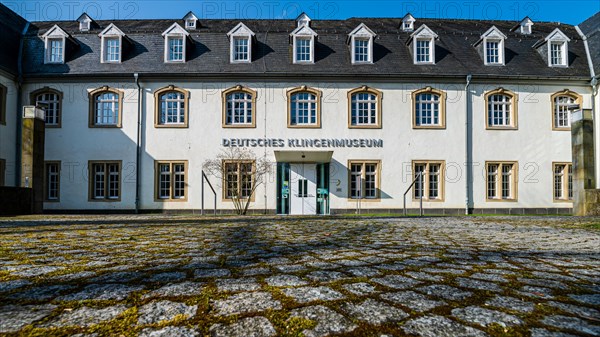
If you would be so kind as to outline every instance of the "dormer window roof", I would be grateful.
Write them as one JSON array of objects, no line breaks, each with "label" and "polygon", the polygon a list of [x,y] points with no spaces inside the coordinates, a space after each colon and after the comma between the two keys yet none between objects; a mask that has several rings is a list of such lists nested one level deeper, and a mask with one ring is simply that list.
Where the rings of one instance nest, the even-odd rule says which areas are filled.
[{"label": "dormer window roof", "polygon": [[123,49],[123,43],[126,35],[114,24],[112,23],[107,27],[98,35],[101,39],[101,63],[121,63],[122,59]]},{"label": "dormer window roof", "polygon": [[185,28],[189,30],[194,30],[197,28],[197,24],[198,18],[192,11],[189,11],[183,18],[183,19],[185,23]]},{"label": "dormer window roof", "polygon": [[549,67],[568,67],[568,43],[571,41],[569,37],[564,34],[559,28],[557,28],[542,40],[533,45],[547,61]]},{"label": "dormer window roof", "polygon": [[303,12],[296,18],[297,27],[300,27],[304,25],[306,26],[310,26],[311,19],[307,14]]},{"label": "dormer window roof", "polygon": [[413,51],[413,60],[414,64],[435,64],[435,41],[438,37],[438,35],[430,29],[427,25],[423,24],[416,31],[411,34],[411,37],[408,42],[412,47]]},{"label": "dormer window roof", "polygon": [[162,35],[164,38],[164,59],[166,63],[183,63],[186,61],[186,57],[187,41],[189,36],[189,32],[182,27],[177,23],[173,23],[167,30],[162,33]]},{"label": "dormer window roof", "polygon": [[47,32],[41,36],[44,40],[45,52],[44,63],[49,64],[65,64],[65,58],[67,42],[69,41],[75,44],[77,44],[70,35],[57,25],[55,25],[47,31]]},{"label": "dormer window roof", "polygon": [[252,62],[252,41],[255,34],[254,32],[241,22],[239,24],[226,34],[230,41],[230,63],[241,63],[245,62],[249,63]]},{"label": "dormer window roof", "polygon": [[534,24],[532,20],[528,17],[525,17],[519,24],[513,27],[510,31],[513,32],[517,30],[519,30],[520,34],[525,35],[533,34],[532,33],[532,27]]},{"label": "dormer window roof", "polygon": [[79,23],[79,30],[82,32],[88,31],[92,29],[92,25],[94,24],[94,20],[86,13],[84,13],[79,16],[76,21],[80,22]]},{"label": "dormer window roof", "polygon": [[318,35],[314,30],[310,28],[310,18],[304,13],[297,18],[298,27],[289,35],[293,46],[293,63],[314,63],[315,47],[315,40]]},{"label": "dormer window roof", "polygon": [[504,43],[507,37],[504,33],[502,33],[497,27],[493,26],[484,33],[481,37],[474,45],[476,47],[480,45],[483,47],[479,47],[483,57],[485,65],[505,65],[505,60]]},{"label": "dormer window roof", "polygon": [[401,30],[406,32],[410,32],[414,30],[414,24],[416,20],[410,13],[407,13],[402,19],[401,26]]},{"label": "dormer window roof", "polygon": [[350,44],[351,64],[362,64],[373,63],[373,41],[376,35],[370,28],[363,23],[362,23],[354,29],[348,36],[348,43]]}]

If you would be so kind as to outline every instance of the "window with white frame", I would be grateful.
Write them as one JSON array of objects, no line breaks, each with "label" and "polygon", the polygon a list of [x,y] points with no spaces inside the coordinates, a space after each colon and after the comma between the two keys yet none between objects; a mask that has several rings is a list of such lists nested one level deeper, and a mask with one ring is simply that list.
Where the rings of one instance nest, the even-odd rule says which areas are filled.
[{"label": "window with white frame", "polygon": [[64,63],[64,39],[60,38],[53,38],[48,40],[48,58],[47,56],[48,63]]},{"label": "window with white frame", "polygon": [[233,37],[233,61],[241,62],[245,62],[250,61],[249,46],[249,37]]},{"label": "window with white frame", "polygon": [[45,201],[59,201],[60,174],[60,162],[45,162]]},{"label": "window with white frame", "polygon": [[46,31],[42,36],[44,40],[44,63],[49,64],[62,64],[65,62],[66,46],[68,39],[70,39],[70,35],[67,33],[57,25],[55,25]]},{"label": "window with white frame", "polygon": [[554,201],[569,201],[573,199],[573,171],[571,163],[553,163],[554,181]]},{"label": "window with white frame", "polygon": [[379,112],[378,108],[379,100],[378,94],[368,91],[361,92],[356,92],[351,95],[351,99],[350,126],[374,126],[379,125]]},{"label": "window with white frame", "polygon": [[364,162],[354,161],[349,161],[349,168],[350,172],[349,179],[350,179],[349,186],[350,184],[349,197],[352,199],[379,199],[379,171],[380,161],[368,161]]},{"label": "window with white frame", "polygon": [[442,122],[440,114],[440,95],[435,93],[429,92],[430,93],[425,92],[416,95],[415,109],[416,117],[415,115],[416,126],[440,126]]},{"label": "window with white frame", "polygon": [[485,43],[486,49],[486,56],[485,54],[487,64],[501,64],[500,55],[500,51],[501,41],[497,40],[489,40]]},{"label": "window with white frame", "polygon": [[512,162],[496,162],[492,163],[486,163],[486,175],[487,197],[488,200],[516,200],[517,196],[517,192],[516,163]]},{"label": "window with white frame", "polygon": [[226,120],[225,124],[230,125],[253,125],[253,94],[245,91],[237,91],[226,94]]},{"label": "window with white frame", "polygon": [[156,182],[157,200],[182,200],[186,198],[186,173],[187,163],[182,161],[183,162],[156,162]]},{"label": "window with white frame", "polygon": [[551,42],[550,45],[550,64],[553,66],[565,66],[566,64],[566,60],[565,56],[566,54],[565,49],[566,43],[564,42]]},{"label": "window with white frame", "polygon": [[254,169],[255,161],[231,161],[229,162],[224,162],[223,169],[224,170],[223,174],[225,187],[224,188],[224,199],[246,199],[252,196],[254,180]]},{"label": "window with white frame", "polygon": [[365,62],[369,62],[371,61],[370,54],[370,41],[371,40],[367,39],[356,38],[355,40],[354,38],[354,62],[356,63]]},{"label": "window with white frame", "polygon": [[165,125],[174,124],[186,124],[186,99],[184,93],[177,91],[171,91],[160,95],[160,105],[159,124]]},{"label": "window with white frame", "polygon": [[428,63],[432,62],[431,53],[431,41],[427,39],[417,39],[416,44],[416,62],[419,63]]},{"label": "window with white frame", "polygon": [[317,96],[310,92],[299,92],[291,95],[290,118],[290,125],[313,125],[317,124]]},{"label": "window with white frame", "polygon": [[559,95],[554,98],[554,128],[570,128],[570,118],[569,105],[575,104],[576,100],[574,97],[570,96],[563,95]]},{"label": "window with white frame", "polygon": [[121,184],[120,180],[121,176],[121,162],[90,162],[90,198],[93,200],[97,200],[116,201],[120,200]]},{"label": "window with white frame", "polygon": [[184,53],[184,36],[167,36],[168,50],[168,55],[167,62],[183,62],[185,54]]},{"label": "window with white frame", "polygon": [[50,91],[46,91],[35,95],[35,105],[43,107],[45,112],[45,122],[46,126],[59,126],[61,121],[61,99],[60,94]]},{"label": "window with white frame", "polygon": [[421,199],[421,197],[425,200],[443,200],[443,175],[442,171],[443,165],[443,161],[415,161],[413,164],[413,179],[415,179],[415,184],[413,188],[413,199]]},{"label": "window with white frame", "polygon": [[485,96],[486,100],[486,110],[487,114],[486,123],[487,128],[501,128],[499,129],[513,128],[513,129],[517,127],[516,112],[517,107],[516,106],[517,99],[515,94],[501,88],[496,90],[488,92]]},{"label": "window with white frame", "polygon": [[121,109],[121,94],[113,90],[101,89],[92,93],[93,105],[92,104],[93,109],[92,114],[91,126],[120,126],[121,116],[120,117]]},{"label": "window with white frame", "polygon": [[297,39],[296,37],[296,49],[295,53],[296,57],[296,62],[312,62],[311,39],[311,38],[302,37],[298,37]]},{"label": "window with white frame", "polygon": [[120,62],[120,55],[121,51],[120,44],[120,39],[117,37],[108,37],[104,39],[105,46],[104,47],[105,54],[104,57],[104,61],[107,62]]}]

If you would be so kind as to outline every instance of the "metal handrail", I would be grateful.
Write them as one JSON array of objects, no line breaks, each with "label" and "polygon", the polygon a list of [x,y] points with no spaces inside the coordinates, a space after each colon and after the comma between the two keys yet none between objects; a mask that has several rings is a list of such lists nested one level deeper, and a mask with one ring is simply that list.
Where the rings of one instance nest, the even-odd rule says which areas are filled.
[{"label": "metal handrail", "polygon": [[204,185],[205,181],[207,182],[212,191],[214,195],[214,215],[218,214],[217,213],[217,194],[215,190],[209,180],[204,171],[202,171],[202,176],[201,195],[201,215],[204,215]]},{"label": "metal handrail", "polygon": [[423,216],[423,191],[424,191],[422,178],[423,174],[423,172],[419,172],[406,191],[403,196],[403,215],[405,216],[407,215],[406,202],[406,195],[412,188],[417,181],[418,180],[420,180],[421,184],[422,190],[420,194],[420,216]]}]

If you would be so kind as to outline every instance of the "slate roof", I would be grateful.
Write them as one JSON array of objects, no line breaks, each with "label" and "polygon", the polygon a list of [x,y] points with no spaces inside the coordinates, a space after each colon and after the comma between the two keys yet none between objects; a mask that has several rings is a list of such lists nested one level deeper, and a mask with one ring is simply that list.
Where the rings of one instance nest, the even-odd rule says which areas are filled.
[{"label": "slate roof", "polygon": [[20,38],[27,21],[7,7],[0,3],[0,40],[2,44],[2,48],[0,48],[0,69],[17,76],[18,70],[18,65]]},{"label": "slate roof", "polygon": [[588,45],[590,50],[590,54],[592,61],[594,69],[595,75],[600,75],[600,12],[597,13],[579,25],[578,25],[581,30],[586,36],[588,40]]},{"label": "slate roof", "polygon": [[[436,65],[414,65],[407,42],[412,32],[399,31],[401,18],[351,18],[346,20],[313,20],[310,26],[319,34],[316,45],[315,63],[308,65],[292,64],[292,59],[289,35],[296,27],[295,20],[227,20],[207,19],[198,21],[198,30],[190,30],[190,37],[194,42],[193,48],[188,48],[187,62],[183,64],[164,64],[164,41],[161,34],[176,21],[183,26],[183,20],[131,20],[97,21],[98,27],[88,32],[79,32],[78,21],[46,22],[32,22],[25,38],[24,72],[29,76],[81,75],[98,74],[109,75],[126,75],[134,73],[172,76],[257,77],[270,76],[326,78],[340,77],[355,78],[461,77],[471,74],[481,77],[569,78],[590,79],[589,68],[583,43],[574,26],[548,22],[535,22],[531,36],[509,31],[519,22],[513,21],[452,20],[448,19],[416,19],[415,30],[424,23],[440,36],[436,43]],[[39,37],[54,25],[58,25],[76,39],[81,47],[68,55],[65,65],[44,65],[44,41]],[[569,68],[549,67],[532,45],[544,38],[558,26],[571,40],[569,44]],[[126,34],[132,45],[129,51],[125,53],[121,64],[101,64],[100,59],[100,38],[96,35],[112,22]],[[493,25],[509,37],[506,41],[506,66],[486,66],[473,44]],[[360,24],[364,23],[377,34],[374,45],[374,63],[370,65],[351,65],[347,35]],[[253,62],[249,64],[231,64],[229,56],[229,41],[226,34],[241,21],[257,35],[253,47]]]}]

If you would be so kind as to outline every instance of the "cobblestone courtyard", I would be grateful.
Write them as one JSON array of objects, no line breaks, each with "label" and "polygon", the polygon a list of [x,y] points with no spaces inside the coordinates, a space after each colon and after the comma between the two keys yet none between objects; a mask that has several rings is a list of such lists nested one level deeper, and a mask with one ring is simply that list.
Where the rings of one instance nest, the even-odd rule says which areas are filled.
[{"label": "cobblestone courtyard", "polygon": [[178,216],[107,216],[103,217],[50,217],[39,220],[0,221],[0,335],[15,336],[303,336],[516,336],[551,337],[600,336],[600,219],[533,217],[494,218],[490,217],[374,219],[335,218],[313,219],[281,218],[229,218],[213,219]]}]

